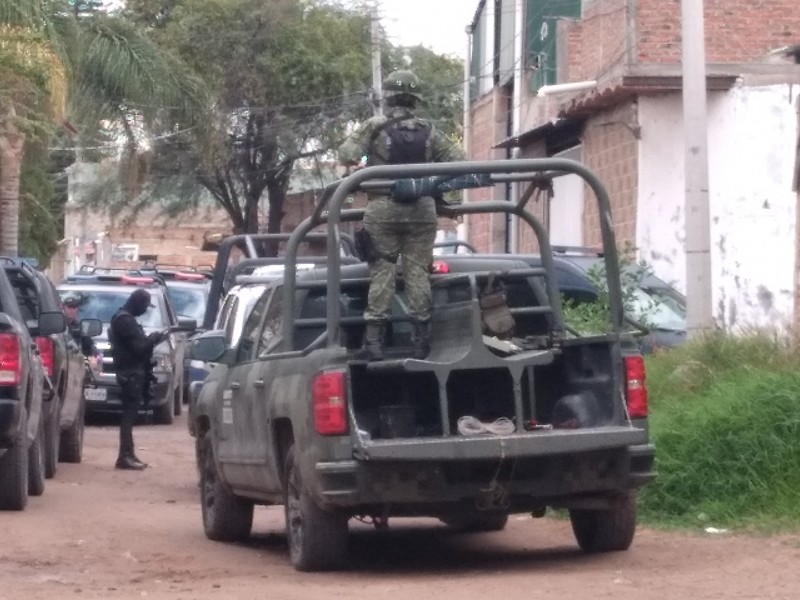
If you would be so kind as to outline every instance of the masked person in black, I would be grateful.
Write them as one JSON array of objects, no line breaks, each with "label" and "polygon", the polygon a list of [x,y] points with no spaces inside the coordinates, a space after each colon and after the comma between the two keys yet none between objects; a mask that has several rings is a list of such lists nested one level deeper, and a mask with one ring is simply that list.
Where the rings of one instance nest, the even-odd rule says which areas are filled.
[{"label": "masked person in black", "polygon": [[114,314],[110,322],[109,339],[117,381],[121,387],[122,405],[122,414],[120,424],[120,440],[119,455],[115,466],[120,469],[142,470],[148,466],[135,456],[132,430],[147,389],[150,384],[148,373],[154,347],[167,338],[168,333],[164,331],[146,334],[136,318],[144,314],[150,305],[150,293],[143,289],[137,289],[130,296],[123,307]]}]

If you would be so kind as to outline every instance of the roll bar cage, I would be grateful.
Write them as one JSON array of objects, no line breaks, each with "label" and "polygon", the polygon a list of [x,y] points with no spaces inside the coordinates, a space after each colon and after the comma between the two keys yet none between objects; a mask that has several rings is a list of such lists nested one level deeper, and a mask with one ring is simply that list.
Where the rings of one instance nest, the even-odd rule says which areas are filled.
[{"label": "roll bar cage", "polygon": [[[450,183],[461,176],[485,176],[482,185],[467,185],[463,187],[490,187],[500,183],[518,182],[529,183],[517,202],[492,200],[456,205],[437,203],[438,216],[456,217],[462,215],[499,212],[514,215],[531,227],[537,239],[546,280],[548,300],[557,323],[563,323],[552,250],[547,231],[539,220],[525,207],[537,189],[549,188],[553,178],[569,174],[579,175],[593,191],[598,205],[609,297],[611,327],[618,337],[624,322],[619,267],[608,192],[595,174],[583,164],[569,159],[546,158],[485,161],[471,161],[410,165],[386,165],[364,168],[325,188],[313,214],[298,225],[289,237],[285,250],[285,263],[283,293],[283,342],[288,349],[293,347],[297,277],[296,268],[298,245],[311,234],[311,230],[322,225],[327,225],[327,347],[332,348],[341,346],[341,317],[339,309],[342,288],[340,251],[345,234],[340,231],[340,223],[362,220],[364,209],[342,209],[347,197],[357,191],[390,194],[399,180],[425,178]],[[458,189],[451,184],[447,189]]]}]

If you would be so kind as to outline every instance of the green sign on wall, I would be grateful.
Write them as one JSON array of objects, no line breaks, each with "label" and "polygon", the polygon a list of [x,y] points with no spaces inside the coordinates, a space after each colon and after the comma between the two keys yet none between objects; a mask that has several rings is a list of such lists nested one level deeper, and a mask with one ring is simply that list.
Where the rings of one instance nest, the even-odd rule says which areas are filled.
[{"label": "green sign on wall", "polygon": [[551,85],[557,83],[557,46],[556,31],[559,18],[581,18],[581,0],[527,0],[526,25],[528,56],[527,65],[534,69],[531,79],[531,89],[534,91],[544,85]]}]

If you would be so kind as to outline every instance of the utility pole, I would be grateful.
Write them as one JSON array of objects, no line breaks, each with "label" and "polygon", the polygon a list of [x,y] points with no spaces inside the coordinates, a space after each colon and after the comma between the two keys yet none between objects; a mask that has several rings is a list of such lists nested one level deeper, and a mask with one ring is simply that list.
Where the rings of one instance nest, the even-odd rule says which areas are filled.
[{"label": "utility pole", "polygon": [[683,97],[683,121],[685,152],[685,230],[687,325],[689,338],[696,337],[712,330],[714,326],[712,308],[712,276],[710,246],[710,218],[709,199],[706,64],[704,33],[704,0],[681,0],[682,31]]},{"label": "utility pole", "polygon": [[383,116],[382,101],[382,83],[381,60],[381,37],[379,13],[379,8],[377,0],[372,4],[371,11],[371,36],[372,58],[373,101],[374,116]]}]

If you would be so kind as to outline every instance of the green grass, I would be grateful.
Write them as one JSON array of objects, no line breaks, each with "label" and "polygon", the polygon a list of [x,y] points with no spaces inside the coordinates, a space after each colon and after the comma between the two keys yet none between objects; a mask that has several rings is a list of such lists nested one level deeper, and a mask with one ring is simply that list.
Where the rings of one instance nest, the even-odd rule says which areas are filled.
[{"label": "green grass", "polygon": [[643,490],[640,499],[640,512],[643,522],[662,526],[739,528],[763,531],[800,528],[800,350],[764,335],[755,334],[736,338],[720,335],[648,357],[648,387],[650,391],[650,433],[656,447],[657,478]]}]

